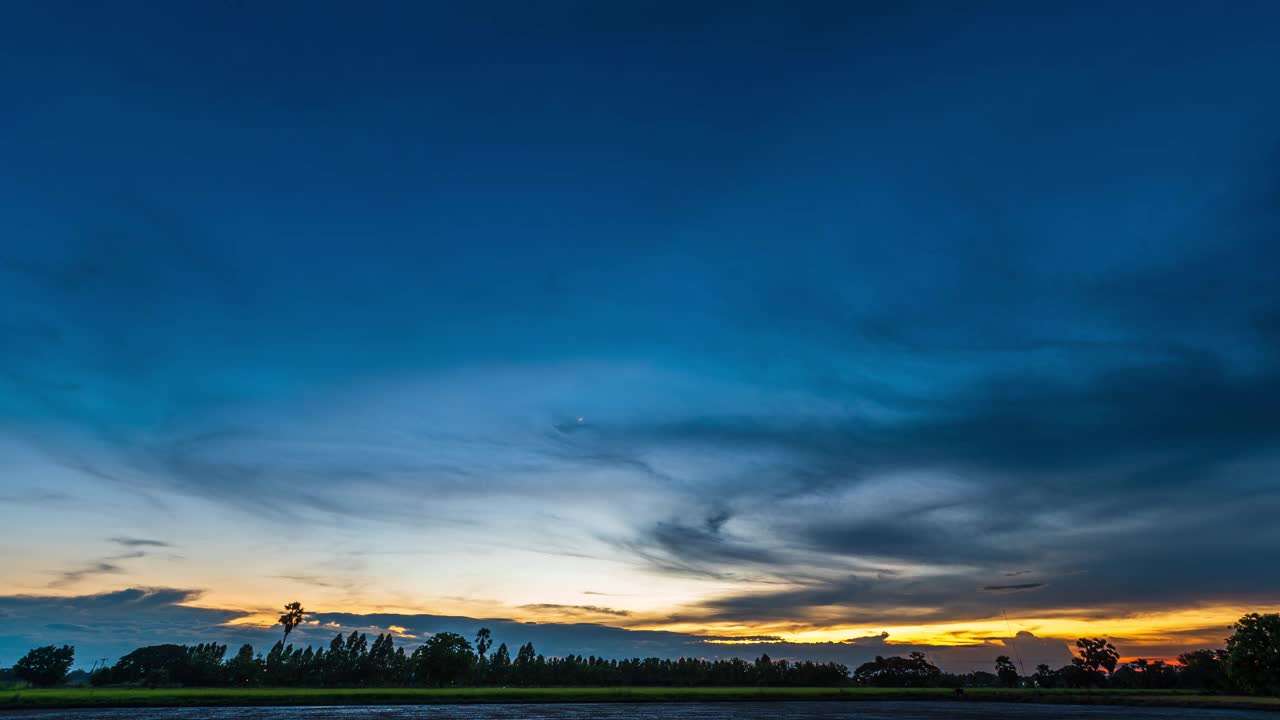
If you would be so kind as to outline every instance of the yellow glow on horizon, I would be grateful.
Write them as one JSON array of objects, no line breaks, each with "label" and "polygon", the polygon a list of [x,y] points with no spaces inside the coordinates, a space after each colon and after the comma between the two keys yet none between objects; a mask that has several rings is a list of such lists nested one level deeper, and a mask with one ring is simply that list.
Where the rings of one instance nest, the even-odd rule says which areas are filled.
[{"label": "yellow glow on horizon", "polygon": [[1280,607],[1205,606],[1192,608],[1163,610],[1109,617],[1086,617],[1084,610],[1070,609],[1044,612],[1028,617],[992,618],[969,621],[878,626],[854,625],[797,628],[793,623],[764,623],[755,625],[710,623],[642,624],[630,626],[636,629],[688,632],[718,636],[718,643],[745,643],[753,636],[774,636],[788,642],[807,643],[840,642],[887,633],[888,644],[925,644],[939,646],[957,646],[972,645],[1009,636],[1010,632],[1028,631],[1039,637],[1070,641],[1083,636],[1121,637],[1128,646],[1195,644],[1199,642],[1220,646],[1233,623],[1248,612],[1280,612]]},{"label": "yellow glow on horizon", "polygon": [[[304,593],[272,586],[270,580],[222,586],[181,605],[238,613],[225,625],[237,627],[270,628],[276,626],[285,600],[300,599],[310,613],[339,612],[354,614],[422,614],[509,619],[516,622],[587,622],[636,630],[655,630],[696,634],[724,644],[749,644],[761,637],[776,637],[786,642],[807,643],[842,642],[886,633],[888,645],[965,646],[997,641],[1019,631],[1070,642],[1081,636],[1107,637],[1118,643],[1124,656],[1133,656],[1150,645],[1171,648],[1221,647],[1231,625],[1248,612],[1280,612],[1280,604],[1252,605],[1221,603],[1164,608],[1135,613],[1093,608],[1051,608],[1020,615],[937,622],[927,620],[937,609],[915,608],[896,613],[896,623],[877,625],[842,623],[839,618],[848,609],[836,608],[818,618],[796,621],[724,622],[698,616],[701,601],[724,594],[727,584],[671,584],[637,593],[635,578],[620,573],[589,585],[607,592],[564,591],[559,595],[537,593],[491,600],[423,594],[407,588],[356,598],[343,589],[311,588]],[[91,588],[89,582],[72,588],[42,588],[31,584],[18,590],[45,596],[76,596],[88,592],[120,589],[107,585]],[[261,604],[262,597],[280,597],[280,606]],[[405,632],[397,628],[385,628],[381,631]]]},{"label": "yellow glow on horizon", "polygon": [[[501,616],[517,622],[595,622],[638,630],[660,630],[710,636],[714,644],[743,645],[759,642],[761,637],[776,637],[783,641],[797,643],[843,642],[887,633],[886,644],[893,645],[967,646],[1002,640],[1012,632],[1028,631],[1040,638],[1060,639],[1068,643],[1082,636],[1099,636],[1121,641],[1130,651],[1146,646],[1220,647],[1234,621],[1249,612],[1280,612],[1280,606],[1251,607],[1216,605],[1089,618],[1085,610],[1069,608],[1042,612],[1028,617],[992,618],[966,621],[878,626],[854,625],[834,625],[826,627],[798,627],[793,623],[669,623],[647,620],[643,617],[585,617],[578,613],[566,613],[557,617],[545,610],[525,611],[510,607]],[[279,613],[249,612],[226,623],[232,626],[272,627]],[[344,613],[388,612],[383,609],[343,608]],[[431,613],[436,612],[404,608],[406,614]],[[387,629],[398,634],[406,632],[402,627],[392,626]]]}]

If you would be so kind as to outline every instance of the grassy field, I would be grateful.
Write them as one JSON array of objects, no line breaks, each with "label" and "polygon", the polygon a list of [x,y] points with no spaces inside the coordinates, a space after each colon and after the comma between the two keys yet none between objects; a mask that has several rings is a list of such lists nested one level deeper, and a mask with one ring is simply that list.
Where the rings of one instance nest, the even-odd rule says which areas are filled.
[{"label": "grassy field", "polygon": [[[805,700],[854,701],[885,700],[953,700],[952,690],[944,688],[908,689],[846,688],[468,688],[446,689],[406,688],[173,688],[58,688],[54,689],[22,689],[0,693],[0,708],[30,707],[107,707],[279,705],[438,705],[442,703],[513,702],[705,702]],[[1173,691],[1031,691],[1027,689],[969,689],[963,701],[1033,702],[1188,707],[1235,707],[1280,711],[1280,698],[1221,696]]]},{"label": "grassy field", "polygon": [[[27,708],[179,706],[411,704],[565,702],[687,702],[809,700],[857,701],[878,700],[953,700],[953,692],[948,689],[802,688],[632,688],[473,688],[451,689],[398,688],[372,689],[300,688],[171,688],[167,689],[99,688],[28,689],[1,691],[0,709]],[[962,701],[985,701],[1248,708],[1280,710],[1280,699],[1236,696],[1219,696],[1173,691],[1095,691],[1087,693],[1077,690],[969,689]]]}]

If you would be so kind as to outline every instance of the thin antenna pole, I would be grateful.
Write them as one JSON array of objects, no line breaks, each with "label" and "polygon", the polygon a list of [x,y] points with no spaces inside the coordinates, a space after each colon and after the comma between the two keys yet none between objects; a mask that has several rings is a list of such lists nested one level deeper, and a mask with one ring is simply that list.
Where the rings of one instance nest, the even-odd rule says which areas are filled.
[{"label": "thin antenna pole", "polygon": [[1020,671],[1023,676],[1026,676],[1025,667],[1016,644],[1015,637],[1008,619],[1006,611],[1002,608],[1002,615],[1005,619],[1008,632],[1010,636],[1010,644],[1015,653],[1015,658],[1017,659]]}]

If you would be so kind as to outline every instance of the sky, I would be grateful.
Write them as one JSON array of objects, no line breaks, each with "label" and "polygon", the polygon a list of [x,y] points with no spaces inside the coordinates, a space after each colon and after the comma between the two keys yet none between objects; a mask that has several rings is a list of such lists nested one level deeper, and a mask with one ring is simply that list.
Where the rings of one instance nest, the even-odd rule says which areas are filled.
[{"label": "sky", "polygon": [[85,660],[171,639],[271,642],[279,606],[297,599],[316,614],[297,637],[325,642],[334,628],[393,629],[410,644],[433,632],[490,623],[498,639],[555,653],[783,656],[850,661],[922,648],[950,669],[984,668],[1011,647],[1061,665],[1074,637],[1104,634],[1129,658],[1218,646],[1240,614],[1280,609],[1280,575],[1265,568],[1280,551],[1280,91],[1280,9],[1269,3],[578,3],[70,3],[7,4],[0,35],[0,663],[39,643],[76,642]]}]

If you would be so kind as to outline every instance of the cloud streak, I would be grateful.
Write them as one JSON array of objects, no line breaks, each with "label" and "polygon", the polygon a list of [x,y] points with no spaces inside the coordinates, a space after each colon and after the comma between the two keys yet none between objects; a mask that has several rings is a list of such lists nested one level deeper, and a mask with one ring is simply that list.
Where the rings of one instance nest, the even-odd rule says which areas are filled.
[{"label": "cloud streak", "polygon": [[174,547],[169,543],[151,539],[118,536],[108,539],[112,542],[126,547],[135,548],[169,548]]},{"label": "cloud streak", "polygon": [[631,615],[630,611],[595,605],[570,605],[550,603],[523,604],[520,608],[524,610],[545,611],[570,615],[582,614],[589,615],[623,617],[627,617]]}]

